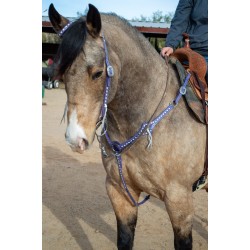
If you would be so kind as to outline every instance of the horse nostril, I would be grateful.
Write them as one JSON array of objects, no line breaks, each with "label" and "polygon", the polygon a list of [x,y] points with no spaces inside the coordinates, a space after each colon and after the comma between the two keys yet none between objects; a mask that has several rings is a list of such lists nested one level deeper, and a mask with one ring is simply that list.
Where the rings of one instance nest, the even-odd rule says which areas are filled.
[{"label": "horse nostril", "polygon": [[89,143],[88,140],[84,139],[83,140],[87,149],[88,145],[89,147]]},{"label": "horse nostril", "polygon": [[89,144],[87,140],[83,138],[78,138],[78,145],[81,150],[83,150],[87,148],[88,148]]}]

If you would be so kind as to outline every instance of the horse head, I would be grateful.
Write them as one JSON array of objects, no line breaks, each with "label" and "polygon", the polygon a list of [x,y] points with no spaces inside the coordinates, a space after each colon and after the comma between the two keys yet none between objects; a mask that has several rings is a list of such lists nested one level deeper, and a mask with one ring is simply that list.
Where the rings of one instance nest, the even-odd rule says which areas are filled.
[{"label": "horse head", "polygon": [[[62,78],[65,85],[67,96],[67,127],[65,135],[66,140],[73,150],[82,153],[93,142],[95,135],[96,127],[103,101],[103,95],[105,87],[106,75],[107,77],[105,58],[105,51],[103,42],[101,16],[99,12],[93,5],[89,4],[89,10],[86,17],[81,17],[77,20],[72,22],[58,13],[52,3],[49,8],[49,17],[54,29],[62,39],[58,51],[56,59],[57,65],[57,72]],[[112,80],[112,85],[116,85],[117,81],[117,75]],[[115,72],[119,72],[117,66],[113,64]],[[110,93],[109,100],[114,95],[114,93]],[[111,92],[115,90],[113,86]]]}]

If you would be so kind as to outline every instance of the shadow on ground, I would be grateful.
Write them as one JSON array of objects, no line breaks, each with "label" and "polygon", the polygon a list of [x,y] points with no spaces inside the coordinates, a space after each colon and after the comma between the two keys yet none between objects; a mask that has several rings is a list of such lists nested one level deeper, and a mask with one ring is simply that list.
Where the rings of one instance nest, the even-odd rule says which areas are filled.
[{"label": "shadow on ground", "polygon": [[[113,210],[106,192],[105,185],[105,173],[102,182],[96,178],[99,174],[98,171],[104,171],[102,164],[90,163],[92,162],[84,164],[55,148],[51,147],[43,147],[45,159],[43,171],[43,203],[64,225],[78,244],[81,249],[92,249],[90,242],[78,220],[81,219],[90,226],[93,230],[97,229],[115,244],[116,240],[116,231],[100,217],[100,215],[114,211]],[[90,190],[89,185],[95,189],[91,192],[86,191]]]}]

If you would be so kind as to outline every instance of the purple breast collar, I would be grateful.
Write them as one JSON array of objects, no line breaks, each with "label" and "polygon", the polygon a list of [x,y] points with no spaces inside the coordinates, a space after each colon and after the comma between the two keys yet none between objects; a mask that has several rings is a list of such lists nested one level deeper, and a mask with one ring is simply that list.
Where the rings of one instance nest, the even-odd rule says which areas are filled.
[{"label": "purple breast collar", "polygon": [[111,79],[114,75],[114,70],[109,61],[107,48],[106,43],[104,36],[102,36],[103,40],[104,47],[105,53],[105,61],[107,70],[107,74],[104,93],[103,104],[101,109],[101,113],[99,121],[97,124],[97,128],[101,125],[101,134],[97,135],[102,151],[103,157],[108,157],[105,148],[101,143],[100,138],[105,135],[106,141],[107,139],[108,144],[112,150],[117,162],[119,173],[123,186],[126,191],[132,202],[135,206],[139,206],[146,202],[150,198],[150,194],[146,196],[143,201],[139,202],[135,201],[127,187],[122,171],[122,159],[121,155],[124,151],[126,149],[131,146],[142,136],[147,136],[149,142],[148,147],[152,146],[152,133],[155,126],[177,105],[181,97],[186,94],[186,86],[191,75],[189,72],[187,75],[182,86],[180,88],[177,94],[175,99],[170,103],[168,107],[164,110],[153,120],[149,123],[144,121],[141,126],[137,132],[130,138],[126,141],[121,143],[117,141],[112,141],[108,133],[107,128],[107,120],[106,113],[107,115],[108,98],[109,92],[111,85]]}]

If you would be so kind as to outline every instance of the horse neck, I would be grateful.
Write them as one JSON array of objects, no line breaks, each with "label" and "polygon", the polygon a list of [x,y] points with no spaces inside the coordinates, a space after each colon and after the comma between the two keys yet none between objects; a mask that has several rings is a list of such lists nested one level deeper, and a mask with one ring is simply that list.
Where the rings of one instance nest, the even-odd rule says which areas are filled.
[{"label": "horse neck", "polygon": [[106,39],[109,43],[109,46],[111,50],[110,57],[111,62],[116,64],[117,58],[119,61],[120,69],[116,92],[115,96],[108,105],[109,116],[112,121],[113,130],[118,130],[121,134],[123,131],[125,137],[131,136],[139,127],[141,123],[150,119],[157,107],[165,91],[167,78],[167,68],[164,62],[154,48],[143,38],[138,36],[135,41],[134,34],[129,34],[122,29],[117,29],[115,26],[110,29],[114,32],[107,34]]}]

